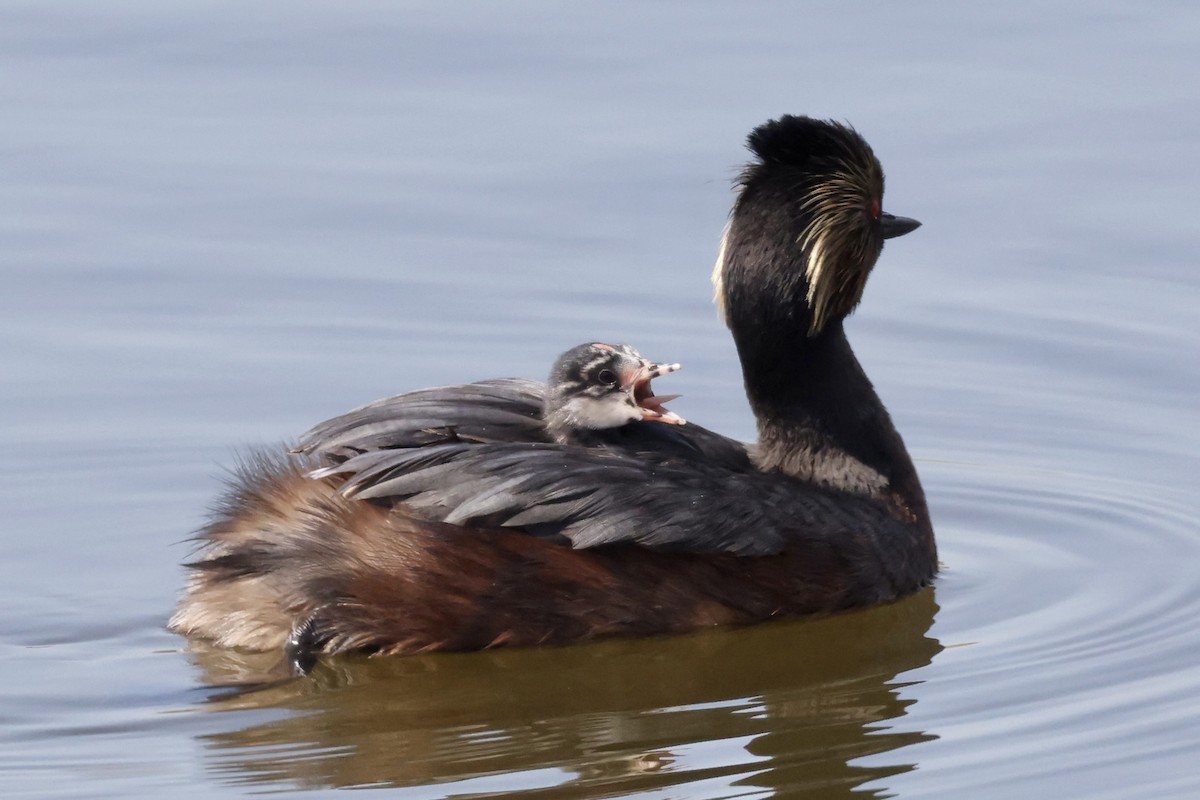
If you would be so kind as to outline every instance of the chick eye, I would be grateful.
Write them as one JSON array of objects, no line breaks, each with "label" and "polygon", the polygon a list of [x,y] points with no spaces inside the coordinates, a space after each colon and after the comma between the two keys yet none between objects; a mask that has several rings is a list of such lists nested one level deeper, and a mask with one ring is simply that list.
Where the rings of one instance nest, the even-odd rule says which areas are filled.
[{"label": "chick eye", "polygon": [[598,373],[597,378],[600,383],[607,386],[612,386],[616,384],[617,378],[614,372],[609,369],[603,369]]}]

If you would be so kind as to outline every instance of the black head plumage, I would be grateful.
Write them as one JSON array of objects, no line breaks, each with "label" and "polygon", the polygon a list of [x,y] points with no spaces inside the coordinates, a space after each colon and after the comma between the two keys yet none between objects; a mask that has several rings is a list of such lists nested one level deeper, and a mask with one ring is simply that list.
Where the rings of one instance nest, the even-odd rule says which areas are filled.
[{"label": "black head plumage", "polygon": [[866,280],[882,249],[884,239],[912,230],[918,223],[882,213],[884,175],[880,163],[863,137],[847,124],[798,116],[785,116],[761,125],[750,134],[747,144],[756,157],[739,176],[740,191],[714,272],[718,301],[737,337],[739,325],[751,329],[749,336],[769,327],[774,333],[796,327],[811,338],[851,313],[861,298]]},{"label": "black head plumage", "polygon": [[874,154],[867,142],[851,126],[833,121],[816,120],[805,116],[785,115],[776,120],[768,121],[752,131],[747,138],[747,146],[763,164],[796,166],[814,170],[823,165],[828,169],[839,160],[851,158],[874,159]]}]

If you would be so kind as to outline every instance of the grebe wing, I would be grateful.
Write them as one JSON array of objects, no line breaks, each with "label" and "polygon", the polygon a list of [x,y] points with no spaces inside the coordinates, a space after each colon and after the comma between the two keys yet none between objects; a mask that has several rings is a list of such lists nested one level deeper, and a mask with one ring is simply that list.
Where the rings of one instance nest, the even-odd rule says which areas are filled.
[{"label": "grebe wing", "polygon": [[419,390],[376,401],[319,424],[304,434],[292,452],[321,454],[337,461],[359,453],[389,448],[419,447],[449,439],[482,442],[548,442],[542,419],[545,385],[538,381],[510,378]]},{"label": "grebe wing", "polygon": [[828,540],[875,530],[881,537],[900,524],[877,505],[852,496],[815,487],[781,475],[732,470],[695,460],[654,462],[599,448],[586,449],[545,444],[469,444],[458,442],[419,448],[364,453],[320,472],[320,476],[347,475],[341,491],[348,496],[365,499],[391,499],[416,517],[468,527],[499,527],[522,530],[533,535],[562,538],[578,549],[629,543],[657,550],[761,556],[779,553],[799,539]]},{"label": "grebe wing", "polygon": [[[358,454],[397,448],[422,447],[438,443],[549,442],[542,416],[546,385],[538,381],[508,378],[418,390],[379,400],[326,421],[306,432],[292,452],[321,455],[336,463]],[[680,457],[700,459],[734,469],[752,469],[747,445],[696,425],[666,425],[655,422],[639,422],[616,429],[593,432],[595,439],[644,458]]]},{"label": "grebe wing", "polygon": [[741,471],[755,469],[751,459],[750,445],[714,432],[694,423],[683,425],[667,425],[654,421],[643,421],[628,424],[620,428],[594,432],[590,439],[598,445],[616,450],[631,456],[657,462],[669,459],[693,459],[711,466]]}]

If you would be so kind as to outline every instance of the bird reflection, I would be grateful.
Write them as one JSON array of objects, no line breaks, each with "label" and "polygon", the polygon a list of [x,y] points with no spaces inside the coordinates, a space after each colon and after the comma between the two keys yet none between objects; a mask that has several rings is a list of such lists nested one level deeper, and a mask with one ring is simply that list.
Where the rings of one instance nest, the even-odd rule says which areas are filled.
[{"label": "bird reflection", "polygon": [[[863,785],[913,768],[901,755],[905,746],[937,737],[905,727],[900,721],[913,700],[901,698],[900,689],[920,681],[899,675],[929,664],[942,646],[928,635],[937,607],[932,588],[892,605],[833,617],[651,640],[615,640],[580,646],[391,658],[341,657],[322,660],[308,676],[287,679],[288,665],[261,654],[242,654],[195,644],[191,654],[210,693],[207,708],[229,712],[229,730],[201,737],[209,768],[221,781],[277,789],[371,786],[424,787],[437,794],[471,795],[501,792],[507,796],[584,796],[658,790],[704,781],[759,794],[864,797]],[[261,709],[291,711],[264,723]]]}]

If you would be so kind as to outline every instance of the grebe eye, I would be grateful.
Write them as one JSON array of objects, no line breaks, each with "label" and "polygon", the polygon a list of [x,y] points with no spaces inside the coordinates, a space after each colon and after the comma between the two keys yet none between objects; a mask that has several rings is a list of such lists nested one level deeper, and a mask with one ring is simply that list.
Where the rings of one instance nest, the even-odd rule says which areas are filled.
[{"label": "grebe eye", "polygon": [[601,384],[608,386],[612,386],[616,384],[617,378],[614,372],[609,369],[603,369],[598,373],[597,378]]}]

